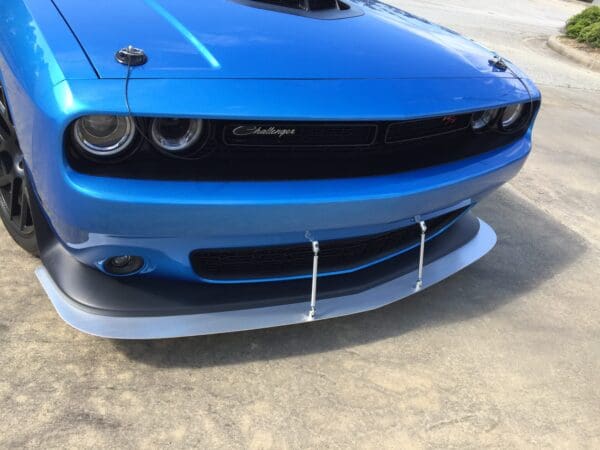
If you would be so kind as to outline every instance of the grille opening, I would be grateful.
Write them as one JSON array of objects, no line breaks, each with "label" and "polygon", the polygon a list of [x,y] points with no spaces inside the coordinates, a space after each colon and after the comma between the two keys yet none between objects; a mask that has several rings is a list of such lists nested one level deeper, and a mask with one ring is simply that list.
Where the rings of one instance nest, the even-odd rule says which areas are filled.
[{"label": "grille opening", "polygon": [[396,143],[418,139],[438,136],[464,130],[470,127],[472,114],[464,114],[462,115],[450,115],[436,118],[420,120],[412,120],[394,123],[389,126],[385,139],[385,143]]},{"label": "grille opening", "polygon": [[[190,257],[193,268],[198,275],[207,280],[226,282],[273,279],[281,279],[293,277],[309,278],[312,273],[313,254],[310,242],[299,244],[250,248],[216,249],[198,250],[193,252]],[[416,223],[409,226],[378,234],[345,239],[320,242],[319,273],[323,275],[354,270],[403,253],[420,243],[420,227]],[[457,221],[468,208],[462,208],[427,221],[428,230],[427,234],[432,238],[443,230]]]},{"label": "grille opening", "polygon": [[[535,101],[529,122],[524,123],[522,128],[509,133],[491,129],[485,132],[474,132],[469,124],[472,113],[404,121],[350,122],[214,120],[206,121],[208,128],[206,139],[194,152],[194,159],[182,160],[169,157],[157,151],[151,144],[145,143],[128,159],[115,164],[100,164],[86,160],[67,142],[67,156],[70,166],[76,171],[90,175],[132,179],[199,181],[256,181],[338,179],[397,174],[455,162],[505,148],[523,138],[540,103]],[[150,126],[140,119],[140,128]]]}]

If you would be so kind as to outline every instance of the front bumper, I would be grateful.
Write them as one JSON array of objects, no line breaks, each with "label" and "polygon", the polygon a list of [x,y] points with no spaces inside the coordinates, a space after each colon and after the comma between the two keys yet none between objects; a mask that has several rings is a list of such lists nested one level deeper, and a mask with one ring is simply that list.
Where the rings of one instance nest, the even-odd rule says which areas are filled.
[{"label": "front bumper", "polygon": [[[169,337],[230,331],[302,322],[307,309],[311,280],[283,281],[272,283],[217,285],[203,282],[191,268],[189,253],[197,249],[270,246],[304,242],[307,230],[320,241],[370,235],[401,228],[418,217],[422,220],[472,205],[516,175],[530,152],[532,130],[510,146],[449,164],[394,175],[348,179],[266,182],[169,182],[89,176],[76,172],[68,165],[63,152],[65,131],[73,120],[88,113],[126,114],[122,80],[75,80],[60,82],[48,91],[48,74],[36,71],[36,87],[16,111],[15,120],[34,191],[41,205],[40,214],[49,225],[42,255],[45,268],[37,273],[61,315],[75,327],[96,335],[125,338]],[[539,97],[539,91],[527,80],[528,90],[519,79],[491,77],[478,79],[334,80],[131,80],[130,107],[135,115],[172,117],[181,116],[244,120],[400,120],[487,109]],[[343,315],[378,307],[413,293],[417,255],[411,252],[352,274],[319,280],[319,319]],[[495,238],[492,231],[472,218],[470,233],[463,232],[468,216],[427,246],[425,288],[475,261],[492,247]],[[142,275],[126,279],[110,278],[97,269],[105,258],[125,254],[138,255],[148,262]],[[365,92],[369,95],[355,96],[350,92]]]},{"label": "front bumper", "polygon": [[323,241],[375,234],[401,228],[418,216],[426,220],[448,211],[473,205],[517,174],[529,154],[531,143],[529,135],[509,146],[477,157],[441,166],[397,175],[346,180],[319,180],[315,181],[200,183],[107,179],[68,172],[69,182],[52,197],[52,202],[41,202],[54,232],[73,257],[90,266],[101,267],[101,262],[114,255],[129,254],[140,256],[147,262],[145,273],[154,277],[191,281],[201,281],[190,265],[190,253],[197,249],[273,246],[305,242],[307,230],[317,240]]},{"label": "front bumper", "polygon": [[[69,255],[59,243],[45,246],[42,255],[45,266],[36,270],[38,278],[60,316],[73,327],[86,333],[106,338],[127,339],[158,339],[241,331],[309,322],[310,281],[304,280],[231,287],[170,280],[150,280],[145,277],[124,279],[111,278],[78,262]],[[320,280],[319,298],[315,320],[322,320],[354,314],[379,308],[416,293],[418,251],[411,251],[399,257],[355,274]],[[473,263],[492,249],[496,242],[496,235],[488,225],[468,213],[445,233],[428,243],[427,247],[422,288],[430,287]]]},{"label": "front bumper", "polygon": [[[531,149],[531,131],[510,145],[467,159],[424,169],[390,175],[355,178],[282,181],[173,181],[126,179],[85,175],[70,168],[64,154],[64,132],[75,118],[91,113],[126,114],[122,80],[73,80],[57,84],[51,93],[32,102],[34,109],[22,111],[16,123],[24,123],[26,117],[36,125],[20,131],[21,143],[36,193],[55,234],[75,259],[90,266],[100,267],[101,262],[114,255],[131,254],[143,257],[147,264],[144,271],[153,277],[202,282],[190,266],[189,257],[194,250],[242,247],[276,246],[304,242],[307,230],[320,241],[371,235],[401,228],[417,216],[425,219],[476,203],[517,174]],[[528,100],[530,95],[518,79],[493,77],[480,79],[347,80],[131,80],[130,105],[134,114],[142,116],[188,116],[212,119],[259,120],[386,121],[473,111]],[[366,92],[365,96],[351,96],[349,92]],[[535,99],[540,97],[536,89],[530,86]]]},{"label": "front bumper", "polygon": [[[192,270],[189,255],[196,248],[259,246],[306,241],[305,233],[310,230],[319,241],[372,234],[401,227],[418,218],[425,221],[449,211],[469,207],[516,175],[529,155],[531,143],[529,134],[509,147],[455,163],[396,176],[343,180],[323,180],[318,182],[250,183],[240,187],[235,183],[203,184],[146,182],[96,179],[69,173],[71,185],[60,202],[78,205],[78,209],[40,207],[36,228],[40,238],[39,222],[45,222],[42,251],[43,267],[37,270],[38,277],[60,316],[76,329],[97,336],[122,339],[168,338],[239,331],[302,323],[309,320],[311,279],[285,279],[264,283],[236,282],[220,284],[205,282]],[[416,293],[418,249],[413,249],[396,257],[355,272],[328,277],[319,277],[316,321],[377,309]],[[492,229],[468,213],[441,234],[427,242],[423,284],[426,288],[452,275],[480,258],[492,249],[497,239]],[[139,275],[123,278],[109,276],[98,269],[98,263],[111,255],[130,254],[141,256],[150,264]]]}]

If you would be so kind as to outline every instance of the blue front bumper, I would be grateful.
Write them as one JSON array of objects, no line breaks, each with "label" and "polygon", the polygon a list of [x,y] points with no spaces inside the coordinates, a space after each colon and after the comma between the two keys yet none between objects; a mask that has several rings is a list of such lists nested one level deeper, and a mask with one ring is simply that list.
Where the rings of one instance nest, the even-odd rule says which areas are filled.
[{"label": "blue front bumper", "polygon": [[[417,220],[427,220],[456,209],[469,207],[517,174],[529,154],[531,144],[529,132],[524,138],[505,148],[453,163],[403,174],[346,180],[287,181],[283,182],[166,182],[114,179],[86,176],[67,169],[61,189],[62,195],[53,197],[54,210],[40,204],[36,229],[45,242],[41,249],[44,266],[37,271],[38,277],[61,317],[78,330],[103,337],[131,339],[163,338],[237,331],[300,323],[309,320],[310,280],[281,280],[270,283],[245,283],[241,280],[231,280],[232,284],[213,284],[199,278],[190,261],[190,253],[197,249],[265,246],[304,242],[308,230],[316,240],[324,241],[374,234],[403,227]],[[413,250],[353,273],[319,279],[317,320],[353,314],[384,306],[416,292],[418,249]],[[490,227],[467,214],[427,244],[423,289],[445,279],[483,256],[495,245],[496,237]],[[143,273],[122,279],[109,276],[98,270],[105,259],[122,253],[142,256],[147,263]],[[37,225],[45,222],[45,232]]]},{"label": "blue front bumper", "polygon": [[[85,113],[125,113],[122,80],[71,80],[55,84],[52,91],[37,91],[33,102],[23,102],[15,117],[25,158],[43,210],[58,240],[79,261],[94,267],[112,255],[135,254],[145,258],[147,276],[201,282],[190,266],[189,255],[195,249],[266,246],[304,242],[307,230],[320,241],[375,234],[403,227],[417,216],[428,218],[474,204],[517,174],[531,149],[531,131],[511,145],[470,158],[425,169],[391,175],[345,179],[243,182],[239,181],[164,181],[121,179],[87,175],[74,171],[67,163],[64,150],[65,133],[71,121]],[[462,79],[334,80],[131,80],[130,103],[134,114],[144,116],[189,116],[222,119],[334,120],[339,121],[372,120],[399,120],[486,109],[539,97],[539,93],[528,79],[529,93],[519,80],[507,76]]]},{"label": "blue front bumper", "polygon": [[[246,247],[306,242],[306,230],[321,241],[373,234],[406,226],[417,218],[425,221],[450,211],[471,206],[514,176],[522,166],[530,150],[530,139],[528,135],[511,146],[473,158],[434,168],[391,176],[346,180],[252,183],[183,183],[101,179],[69,172],[64,209],[54,215],[45,210],[48,234],[54,242],[42,250],[43,267],[37,270],[37,276],[62,318],[77,329],[98,336],[123,339],[165,338],[238,331],[309,322],[310,280],[282,280],[271,283],[262,283],[212,284],[200,279],[191,266],[189,253],[198,248]],[[382,261],[370,268],[343,275],[320,279],[316,320],[329,319],[379,308],[417,292],[418,249],[413,249],[395,258]],[[426,245],[423,289],[448,277],[474,262],[493,248],[497,237],[488,225],[467,214]],[[111,277],[97,270],[101,261],[118,254],[134,254],[144,257],[147,263],[144,273],[123,279]],[[75,211],[67,207],[68,203],[80,205]]]},{"label": "blue front bumper", "polygon": [[[268,288],[285,290],[289,282],[265,283],[246,304],[239,294],[255,287],[227,284],[216,285],[200,278],[190,265],[190,253],[198,249],[275,246],[305,242],[307,230],[318,241],[336,240],[375,234],[402,228],[419,218],[425,221],[451,211],[471,206],[518,174],[531,149],[531,130],[511,145],[452,163],[392,175],[346,179],[329,179],[294,181],[159,181],[91,176],[74,171],[64,158],[64,133],[72,119],[91,112],[124,113],[121,80],[58,83],[51,95],[36,102],[44,107],[23,110],[17,124],[33,116],[35,125],[21,131],[21,143],[50,236],[65,257],[43,256],[45,267],[37,273],[61,315],[74,326],[90,333],[111,337],[163,337],[229,331],[301,322],[310,286],[301,287],[292,302],[274,298],[276,304],[262,305],[259,299],[269,295]],[[221,82],[202,80],[169,82],[136,80],[132,84],[132,106],[136,114],[154,116],[190,115],[211,118],[285,119],[390,120],[438,115],[445,112],[474,111],[529,99],[519,81],[506,79],[449,80],[318,81],[285,81],[270,84],[269,96],[264,95],[264,81]],[[361,278],[362,286],[354,292],[334,293],[321,300],[332,308],[321,308],[322,319],[376,308],[414,292],[416,256],[408,253],[409,260],[402,271],[393,272],[394,259],[376,265],[390,269],[392,275],[365,280],[371,268],[331,279],[342,287]],[[162,311],[150,317],[135,311],[112,313],[98,307],[95,289],[86,289],[79,299],[58,283],[58,277],[78,277],[61,264],[67,262],[76,271],[83,267],[93,271],[97,291],[116,283],[135,300],[180,305],[181,292],[186,291],[186,303],[230,303],[233,295],[241,302],[237,307],[226,311]],[[449,247],[427,263],[425,287],[449,276],[488,252],[496,240],[491,230],[482,224],[479,232],[459,248]],[[141,256],[147,262],[143,272],[134,278],[163,292],[159,299],[123,280],[110,277],[97,270],[108,257],[126,254]],[[147,86],[160,98],[171,98],[169,91],[186,92],[168,103],[147,95]],[[370,98],[351,99],[347,92],[370,92]],[[456,225],[435,240],[444,243]],[[430,92],[432,97],[424,100],[422,92]],[[240,317],[248,317],[248,323],[239,322]]]},{"label": "blue front bumper", "polygon": [[375,234],[406,226],[418,216],[426,220],[452,210],[472,205],[516,175],[530,152],[530,134],[510,146],[469,159],[427,169],[395,175],[343,180],[327,180],[271,182],[170,182],[112,179],[83,175],[68,169],[51,208],[43,207],[59,240],[74,257],[87,265],[100,267],[101,262],[114,255],[131,254],[143,257],[147,263],[144,272],[149,276],[194,281],[201,281],[190,265],[189,254],[196,249],[272,246],[304,242],[307,230],[315,239],[323,241]]}]

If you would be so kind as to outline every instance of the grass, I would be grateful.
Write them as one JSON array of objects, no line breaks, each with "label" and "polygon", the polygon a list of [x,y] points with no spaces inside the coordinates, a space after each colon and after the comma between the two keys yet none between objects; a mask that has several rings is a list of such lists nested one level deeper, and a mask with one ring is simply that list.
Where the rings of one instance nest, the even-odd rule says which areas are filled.
[{"label": "grass", "polygon": [[568,20],[566,27],[567,36],[576,39],[578,42],[585,43],[595,48],[600,48],[600,6],[592,6]]}]

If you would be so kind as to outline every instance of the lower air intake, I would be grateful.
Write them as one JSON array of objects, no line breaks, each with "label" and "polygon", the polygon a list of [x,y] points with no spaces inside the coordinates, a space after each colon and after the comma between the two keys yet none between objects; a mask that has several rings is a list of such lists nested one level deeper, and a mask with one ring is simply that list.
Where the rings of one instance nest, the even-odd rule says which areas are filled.
[{"label": "lower air intake", "polygon": [[[293,277],[310,277],[312,273],[313,251],[310,242],[279,246],[246,248],[211,249],[194,251],[191,255],[192,267],[198,275],[206,280],[229,282],[274,279],[283,279]],[[355,270],[398,255],[418,245],[420,240],[420,226],[416,224],[379,234],[320,242],[319,273],[324,275]],[[433,237],[453,224],[467,209],[463,208],[427,221],[427,235]]]}]

